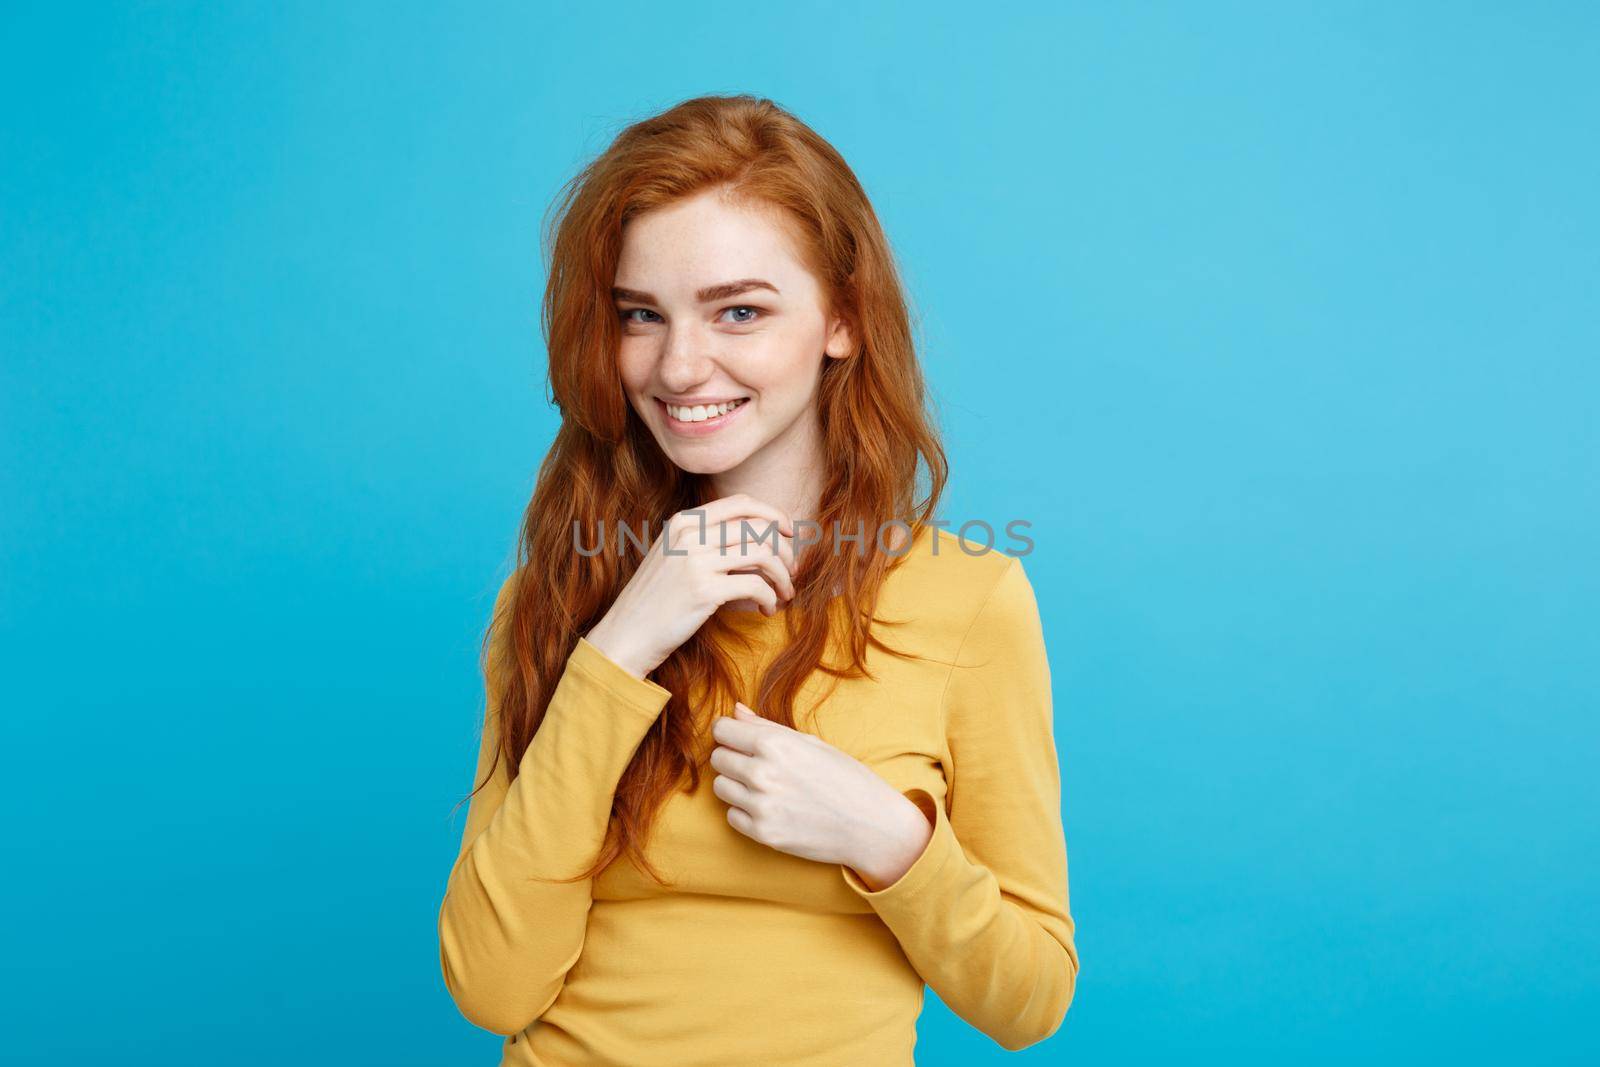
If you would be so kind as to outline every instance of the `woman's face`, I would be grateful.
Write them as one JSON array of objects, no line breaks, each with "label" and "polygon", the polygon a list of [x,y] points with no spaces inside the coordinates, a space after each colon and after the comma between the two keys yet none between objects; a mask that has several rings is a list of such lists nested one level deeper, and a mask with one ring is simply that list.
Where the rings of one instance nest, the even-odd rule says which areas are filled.
[{"label": "woman's face", "polygon": [[619,370],[629,400],[668,458],[686,472],[714,475],[731,471],[755,457],[780,455],[809,461],[817,440],[815,401],[823,358],[850,355],[849,330],[829,317],[820,283],[798,259],[789,235],[768,211],[726,203],[714,190],[637,216],[625,224],[613,292],[620,323]]}]

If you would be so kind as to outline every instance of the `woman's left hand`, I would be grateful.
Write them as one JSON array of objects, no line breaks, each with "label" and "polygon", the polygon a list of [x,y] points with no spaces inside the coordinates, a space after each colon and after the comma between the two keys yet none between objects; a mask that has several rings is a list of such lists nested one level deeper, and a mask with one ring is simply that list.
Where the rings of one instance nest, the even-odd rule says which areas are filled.
[{"label": "woman's left hand", "polygon": [[817,737],[762,718],[741,703],[736,703],[734,717],[719,716],[711,731],[717,743],[709,763],[720,773],[712,781],[713,792],[729,804],[728,822],[741,833],[776,850],[807,859],[850,866],[873,891],[894,883],[921,855],[933,831],[922,809],[864,764]]}]

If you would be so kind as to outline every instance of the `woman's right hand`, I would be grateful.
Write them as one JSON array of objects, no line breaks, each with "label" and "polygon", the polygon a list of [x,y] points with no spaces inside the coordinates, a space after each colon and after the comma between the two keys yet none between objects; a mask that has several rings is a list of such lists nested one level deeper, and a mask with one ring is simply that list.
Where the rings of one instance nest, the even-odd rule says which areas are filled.
[{"label": "woman's right hand", "polygon": [[[795,559],[793,522],[785,512],[745,494],[735,494],[671,516],[610,609],[585,638],[611,660],[642,679],[692,636],[722,604],[752,599],[769,618],[796,595],[793,579]],[[771,530],[777,526],[776,547]]]}]

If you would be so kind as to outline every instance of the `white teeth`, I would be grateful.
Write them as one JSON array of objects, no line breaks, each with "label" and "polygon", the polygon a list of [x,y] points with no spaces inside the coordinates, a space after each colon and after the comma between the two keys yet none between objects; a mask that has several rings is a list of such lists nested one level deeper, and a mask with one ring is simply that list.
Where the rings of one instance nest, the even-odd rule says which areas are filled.
[{"label": "white teeth", "polygon": [[697,422],[722,415],[742,405],[747,397],[736,400],[712,405],[696,405],[688,407],[673,405],[667,405],[668,414],[677,421]]}]

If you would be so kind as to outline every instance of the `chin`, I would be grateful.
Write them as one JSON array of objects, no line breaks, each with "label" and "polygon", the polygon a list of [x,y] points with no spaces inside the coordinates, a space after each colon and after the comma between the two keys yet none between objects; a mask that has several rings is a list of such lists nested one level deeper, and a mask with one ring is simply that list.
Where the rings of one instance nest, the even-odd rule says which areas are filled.
[{"label": "chin", "polygon": [[719,475],[735,469],[749,456],[747,452],[730,453],[723,450],[699,450],[683,447],[675,441],[672,448],[662,447],[663,454],[676,466],[687,473],[699,475]]},{"label": "chin", "polygon": [[706,476],[713,476],[722,474],[732,470],[738,466],[741,460],[718,461],[704,458],[679,457],[668,453],[668,459],[677,467],[687,473]]}]

